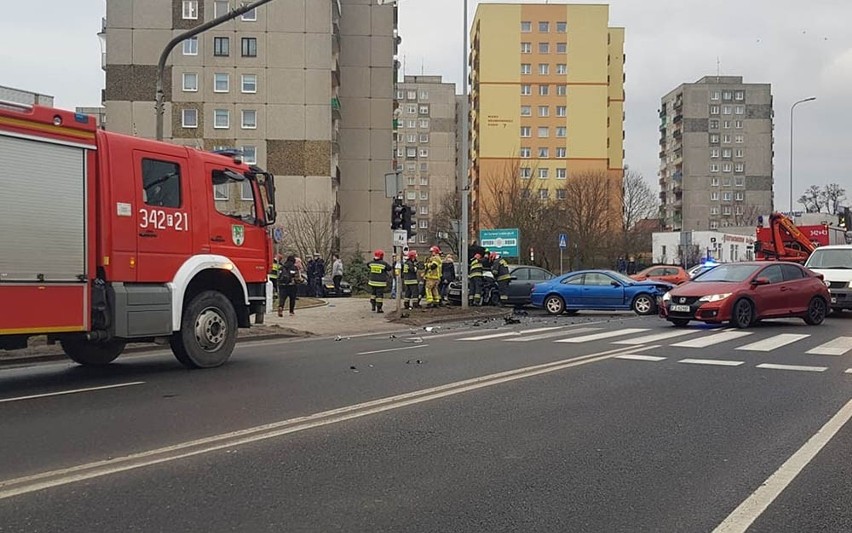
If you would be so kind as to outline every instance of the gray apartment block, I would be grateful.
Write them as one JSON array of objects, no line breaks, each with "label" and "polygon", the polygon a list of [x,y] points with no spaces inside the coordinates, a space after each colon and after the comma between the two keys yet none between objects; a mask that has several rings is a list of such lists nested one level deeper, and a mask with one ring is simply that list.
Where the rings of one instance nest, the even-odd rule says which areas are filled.
[{"label": "gray apartment block", "polygon": [[681,85],[662,98],[660,112],[660,180],[661,217],[665,228],[671,230],[710,230],[755,224],[757,216],[773,211],[773,103],[770,84],[744,84],[742,76],[707,76],[694,83]]},{"label": "gray apartment block", "polygon": [[0,86],[0,101],[4,101],[28,105],[39,105],[49,107],[54,107],[54,97],[30,91],[13,88],[4,86]]},{"label": "gray apartment block", "polygon": [[456,189],[456,105],[455,84],[444,83],[441,76],[420,75],[416,76],[406,76],[397,86],[397,100],[395,148],[398,171],[402,172],[404,200],[415,209],[413,219],[417,227],[417,235],[411,245],[420,250],[426,249],[435,242],[434,216],[439,212],[444,202],[449,200]]},{"label": "gray apartment block", "polygon": [[[288,217],[304,211],[327,215],[335,228],[342,252],[362,252],[390,245],[389,202],[384,196],[384,174],[392,169],[391,148],[396,7],[365,0],[277,0],[179,44],[171,54],[166,66],[164,139],[205,149],[240,148],[247,162],[255,163],[276,175],[279,222],[283,226]],[[182,31],[197,26],[241,5],[234,0],[107,0],[107,14],[104,25],[106,85],[103,96],[109,130],[153,138],[155,130],[154,98],[156,64],[166,42]]]}]

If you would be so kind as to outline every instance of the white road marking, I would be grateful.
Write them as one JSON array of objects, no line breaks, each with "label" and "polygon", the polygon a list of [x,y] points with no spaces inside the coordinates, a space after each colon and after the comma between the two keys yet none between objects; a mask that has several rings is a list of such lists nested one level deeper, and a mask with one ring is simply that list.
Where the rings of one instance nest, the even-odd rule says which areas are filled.
[{"label": "white road marking", "polygon": [[817,372],[821,372],[827,370],[828,367],[810,366],[795,365],[773,364],[766,363],[757,365],[757,368],[769,369],[784,370],[794,371]]},{"label": "white road marking", "polygon": [[743,346],[737,347],[736,350],[753,351],[770,351],[798,341],[810,337],[810,334],[780,334]]},{"label": "white road marking", "polygon": [[475,341],[486,340],[505,337],[512,336],[519,336],[520,334],[516,331],[510,331],[508,332],[497,333],[491,334],[483,335],[458,339],[461,341]]},{"label": "white road marking", "polygon": [[662,361],[666,359],[666,357],[662,357],[646,355],[630,354],[625,355],[621,355],[614,357],[617,359],[631,360],[640,361],[657,362]]},{"label": "white road marking", "polygon": [[613,343],[616,344],[635,345],[658,342],[667,339],[696,333],[703,330],[677,330],[654,334],[616,341]]},{"label": "white road marking", "polygon": [[138,382],[130,382],[126,383],[102,386],[77,389],[40,394],[18,397],[0,399],[0,403],[6,403],[19,401],[64,395],[81,393],[86,392],[103,390],[119,388],[144,384],[145,382],[140,381]]},{"label": "white road marking", "polygon": [[403,347],[386,349],[371,351],[361,352],[355,355],[368,355],[382,353],[397,351],[416,349],[428,347],[428,344],[419,344],[421,345]]},{"label": "white road marking", "polygon": [[852,349],[852,337],[839,337],[806,352],[807,354],[824,355],[843,355]]},{"label": "white road marking", "polygon": [[815,434],[745,500],[715,529],[713,533],[745,533],[751,525],[783,491],[847,422],[852,416],[852,400],[850,400]]},{"label": "white road marking", "polygon": [[586,332],[597,331],[601,328],[595,328],[583,327],[571,330],[567,330],[563,328],[557,331],[535,335],[527,335],[503,340],[505,342],[527,342],[569,335]]},{"label": "white road marking", "polygon": [[[405,407],[504,383],[606,360],[625,352],[625,347],[577,357],[488,375],[344,407],[332,410],[237,431],[194,440],[148,451],[8,480],[0,480],[0,500],[45,489],[163,463],[242,445]],[[629,348],[634,351],[659,348],[658,344],[645,347]]]},{"label": "white road marking", "polygon": [[554,341],[560,343],[580,343],[627,335],[648,331],[648,328],[624,328],[626,329],[615,330],[572,338]]},{"label": "white road marking", "polygon": [[850,368],[848,369],[843,373],[852,374],[852,368]]},{"label": "white road marking", "polygon": [[675,347],[700,348],[703,348],[724,342],[751,335],[751,332],[735,331],[725,331],[713,334],[683,342],[671,345]]},{"label": "white road marking", "polygon": [[724,366],[739,366],[745,363],[744,361],[723,360],[705,359],[692,359],[688,358],[677,361],[680,363],[691,364],[705,365]]}]

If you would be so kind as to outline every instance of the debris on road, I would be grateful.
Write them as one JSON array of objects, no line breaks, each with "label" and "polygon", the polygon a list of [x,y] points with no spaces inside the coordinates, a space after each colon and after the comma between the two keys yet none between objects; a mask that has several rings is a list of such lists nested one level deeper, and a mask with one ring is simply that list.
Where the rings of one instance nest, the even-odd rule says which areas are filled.
[{"label": "debris on road", "polygon": [[425,364],[426,361],[425,360],[417,359],[415,360],[410,360],[406,361],[406,364],[416,364],[418,365]]},{"label": "debris on road", "polygon": [[336,342],[346,340],[350,340],[350,337],[343,337],[339,335],[337,335],[335,339]]},{"label": "debris on road", "polygon": [[504,317],[504,323],[505,325],[516,324],[520,324],[521,320],[512,316],[508,316]]}]

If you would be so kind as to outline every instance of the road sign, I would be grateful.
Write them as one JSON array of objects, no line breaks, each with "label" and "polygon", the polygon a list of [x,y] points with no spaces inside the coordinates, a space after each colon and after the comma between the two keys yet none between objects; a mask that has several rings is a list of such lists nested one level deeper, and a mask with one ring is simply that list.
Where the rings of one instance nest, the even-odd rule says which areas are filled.
[{"label": "road sign", "polygon": [[407,245],[407,231],[403,229],[393,230],[393,246],[398,247],[403,247]]},{"label": "road sign", "polygon": [[283,240],[284,236],[284,232],[282,227],[275,227],[273,230],[273,239],[275,243],[281,243]]},{"label": "road sign", "polygon": [[559,249],[563,249],[567,248],[568,244],[568,238],[567,234],[563,233],[562,233],[560,234],[559,235]]},{"label": "road sign", "polygon": [[519,230],[515,228],[507,229],[486,229],[480,230],[479,235],[480,245],[486,248],[491,252],[496,252],[505,257],[520,257],[519,236]]}]

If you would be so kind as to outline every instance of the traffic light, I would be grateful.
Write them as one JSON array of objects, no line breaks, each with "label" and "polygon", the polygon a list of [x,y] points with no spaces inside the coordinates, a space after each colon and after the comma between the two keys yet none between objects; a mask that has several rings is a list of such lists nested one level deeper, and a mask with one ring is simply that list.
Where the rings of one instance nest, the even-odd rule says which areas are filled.
[{"label": "traffic light", "polygon": [[403,220],[402,229],[406,229],[409,239],[416,235],[416,229],[413,224],[412,219],[412,207],[404,204],[402,214]]},{"label": "traffic light", "polygon": [[406,207],[400,198],[393,199],[391,218],[391,230],[405,229],[404,222],[404,212],[406,211]]}]

